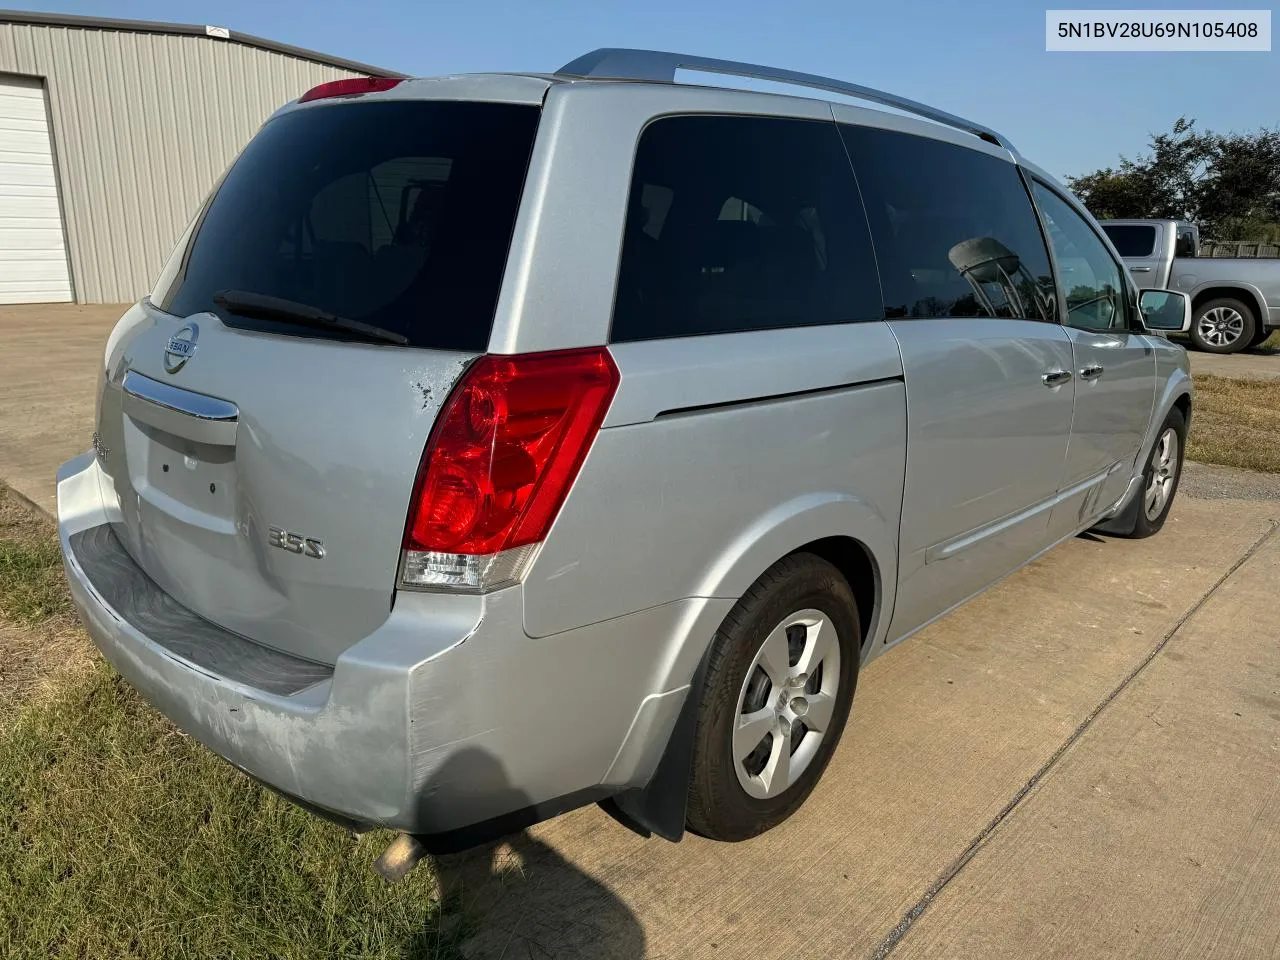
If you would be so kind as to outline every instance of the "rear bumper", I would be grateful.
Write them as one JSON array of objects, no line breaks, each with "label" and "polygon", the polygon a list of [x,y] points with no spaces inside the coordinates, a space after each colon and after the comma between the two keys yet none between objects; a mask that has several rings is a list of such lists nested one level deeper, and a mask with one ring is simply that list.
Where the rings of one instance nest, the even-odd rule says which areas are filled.
[{"label": "rear bumper", "polygon": [[144,697],[193,737],[247,773],[306,805],[355,824],[382,825],[422,835],[451,834],[525,810],[558,811],[555,801],[566,796],[587,799],[646,782],[658,761],[683,702],[693,667],[732,601],[688,599],[537,640],[524,634],[521,587],[479,597],[400,593],[385,624],[347,649],[330,668],[268,650],[185,611],[136,568],[110,532],[112,514],[94,457],[88,454],[63,465],[58,474],[59,530],[67,577],[82,620],[98,648]]}]

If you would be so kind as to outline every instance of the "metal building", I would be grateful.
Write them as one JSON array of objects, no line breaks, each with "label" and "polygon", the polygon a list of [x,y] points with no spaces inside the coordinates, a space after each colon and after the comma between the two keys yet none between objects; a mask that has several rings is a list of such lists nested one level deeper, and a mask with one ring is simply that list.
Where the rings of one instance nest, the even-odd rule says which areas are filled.
[{"label": "metal building", "polygon": [[274,109],[321,82],[352,76],[400,76],[392,72],[212,26],[194,26],[0,10],[0,303],[75,301],[91,303],[131,301],[146,293],[182,230],[222,171]]}]

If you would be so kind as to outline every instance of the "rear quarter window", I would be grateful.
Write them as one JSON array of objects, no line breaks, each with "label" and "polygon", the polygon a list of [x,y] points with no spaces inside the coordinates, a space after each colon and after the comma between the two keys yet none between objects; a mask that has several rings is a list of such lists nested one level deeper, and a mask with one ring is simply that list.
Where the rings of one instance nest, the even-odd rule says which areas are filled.
[{"label": "rear quarter window", "polygon": [[1138,258],[1151,256],[1154,252],[1156,237],[1156,228],[1150,225],[1104,225],[1103,229],[1122,258]]},{"label": "rear quarter window", "polygon": [[490,103],[395,101],[391,102],[322,104],[290,111],[268,122],[235,162],[209,202],[179,269],[156,297],[157,307],[180,316],[211,310],[231,325],[305,336],[325,335],[312,328],[231,315],[213,303],[216,292],[232,289],[286,299],[405,335],[412,345],[482,352],[487,345],[539,113],[536,107]]},{"label": "rear quarter window", "polygon": [[835,125],[830,122],[729,116],[678,116],[656,120],[645,129],[638,144],[623,241],[612,332],[615,342],[879,319],[882,309],[873,253],[855,181]]},{"label": "rear quarter window", "polygon": [[882,129],[841,124],[840,129],[849,150],[866,205],[880,271],[887,318],[992,317],[1055,320],[1057,301],[1048,254],[1032,202],[1014,164],[976,150],[931,138]]}]

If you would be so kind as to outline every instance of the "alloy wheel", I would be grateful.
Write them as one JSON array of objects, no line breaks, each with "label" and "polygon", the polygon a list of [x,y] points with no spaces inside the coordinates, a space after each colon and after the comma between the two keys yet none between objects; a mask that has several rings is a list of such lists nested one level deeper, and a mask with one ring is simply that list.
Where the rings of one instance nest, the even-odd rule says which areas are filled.
[{"label": "alloy wheel", "polygon": [[1160,516],[1172,496],[1177,476],[1178,466],[1178,436],[1174,429],[1169,426],[1161,435],[1153,452],[1151,477],[1144,494],[1144,510],[1147,520],[1154,521]]},{"label": "alloy wheel", "polygon": [[768,634],[749,668],[738,698],[731,744],[733,766],[743,789],[757,799],[774,798],[796,783],[812,761],[828,732],[835,712],[840,678],[840,646],[835,626],[827,615],[815,609],[805,609],[789,615]]},{"label": "alloy wheel", "polygon": [[1197,322],[1197,334],[1207,344],[1218,347],[1228,347],[1236,343],[1243,334],[1245,326],[1244,316],[1238,311],[1228,306],[1219,306],[1206,311]]}]

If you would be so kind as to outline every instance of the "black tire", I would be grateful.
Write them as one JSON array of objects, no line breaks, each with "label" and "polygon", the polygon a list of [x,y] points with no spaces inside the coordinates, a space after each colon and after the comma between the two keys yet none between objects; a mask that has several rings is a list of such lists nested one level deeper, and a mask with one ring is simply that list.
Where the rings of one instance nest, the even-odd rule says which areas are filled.
[{"label": "black tire", "polygon": [[[1253,309],[1247,304],[1234,298],[1219,298],[1204,302],[1194,310],[1190,331],[1190,339],[1196,348],[1206,352],[1218,354],[1231,354],[1239,352],[1252,344],[1258,325]],[[1225,342],[1213,342],[1206,340],[1201,330],[1201,322],[1212,323],[1212,316],[1207,322],[1205,318],[1211,314],[1215,317],[1228,317],[1233,314],[1240,316],[1241,328],[1239,334]],[[1224,328],[1223,335],[1228,332]]]},{"label": "black tire", "polygon": [[[698,715],[686,816],[688,829],[713,840],[740,841],[759,835],[791,816],[803,803],[825,769],[845,727],[856,686],[861,648],[861,631],[855,599],[848,583],[834,566],[814,554],[796,554],[779,561],[756,581],[725,619],[712,642]],[[839,675],[831,718],[806,766],[791,785],[776,796],[761,798],[750,796],[740,781],[732,748],[740,695],[765,639],[791,615],[814,609],[831,620],[839,647]],[[788,739],[789,757],[798,749]],[[774,699],[776,691],[770,686],[766,697]],[[801,741],[814,733],[799,731]]]},{"label": "black tire", "polygon": [[[1154,535],[1163,527],[1177,492],[1185,456],[1186,424],[1182,413],[1176,406],[1167,415],[1147,460],[1143,475],[1142,488],[1126,513],[1133,512],[1133,529],[1117,534],[1132,539],[1140,539]],[[1175,468],[1169,490],[1163,506],[1155,516],[1148,516],[1147,497],[1161,452],[1161,439],[1167,430],[1172,430],[1176,436],[1178,445]]]},{"label": "black tire", "polygon": [[1252,348],[1259,346],[1268,339],[1273,331],[1267,328],[1261,328],[1256,330],[1248,346]]}]

